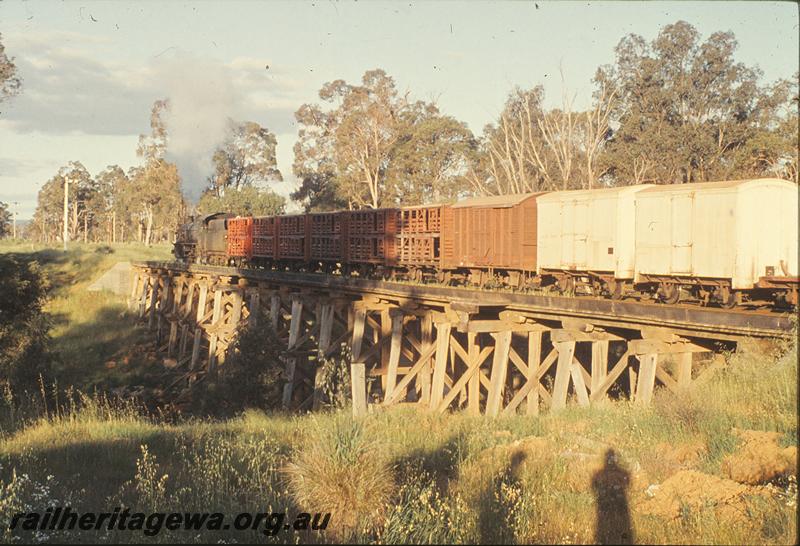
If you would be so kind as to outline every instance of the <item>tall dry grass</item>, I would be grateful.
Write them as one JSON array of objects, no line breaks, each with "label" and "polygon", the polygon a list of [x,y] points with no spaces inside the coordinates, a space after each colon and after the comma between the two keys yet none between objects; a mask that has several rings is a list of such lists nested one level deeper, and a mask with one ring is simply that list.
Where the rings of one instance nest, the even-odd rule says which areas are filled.
[{"label": "tall dry grass", "polygon": [[320,512],[331,512],[334,525],[330,533],[335,539],[343,541],[373,534],[383,524],[389,500],[394,490],[394,478],[384,450],[381,445],[368,439],[364,431],[364,424],[341,412],[324,420],[313,419],[305,441],[284,468],[284,472],[296,503],[307,511]]}]

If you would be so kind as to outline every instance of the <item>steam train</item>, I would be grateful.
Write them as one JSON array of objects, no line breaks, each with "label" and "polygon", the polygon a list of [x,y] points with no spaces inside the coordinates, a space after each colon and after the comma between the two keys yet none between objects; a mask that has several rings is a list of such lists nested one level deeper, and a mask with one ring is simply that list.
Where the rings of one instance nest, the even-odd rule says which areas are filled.
[{"label": "steam train", "polygon": [[630,297],[672,304],[684,301],[730,308],[746,302],[778,306],[798,305],[798,186],[780,178],[747,180],[673,185],[638,185],[619,187],[470,198],[451,204],[255,217],[240,217],[218,212],[179,227],[174,248],[176,259],[189,263],[319,272],[375,278],[537,290],[569,295],[591,295],[619,299]]}]

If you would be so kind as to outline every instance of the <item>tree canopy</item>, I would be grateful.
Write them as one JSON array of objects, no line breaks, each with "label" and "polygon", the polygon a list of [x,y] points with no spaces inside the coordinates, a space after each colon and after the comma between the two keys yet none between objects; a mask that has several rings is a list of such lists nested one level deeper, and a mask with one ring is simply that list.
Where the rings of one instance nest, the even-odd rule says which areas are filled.
[{"label": "tree canopy", "polygon": [[0,237],[4,237],[10,234],[12,230],[11,226],[12,220],[12,215],[8,208],[8,204],[0,201]]},{"label": "tree canopy", "polygon": [[266,183],[284,180],[277,166],[276,150],[277,140],[274,134],[257,123],[248,121],[241,123],[230,121],[229,135],[213,154],[214,173],[209,179],[211,190],[217,197],[223,196],[228,189],[240,190],[255,183]]},{"label": "tree canopy", "polygon": [[21,81],[17,73],[17,69],[13,57],[9,58],[5,52],[5,48],[2,42],[2,35],[0,32],[0,103],[6,99],[19,93],[21,86]]},{"label": "tree canopy", "polygon": [[717,32],[701,43],[698,30],[684,20],[664,27],[650,43],[638,35],[625,36],[617,45],[615,64],[598,69],[596,81],[617,90],[620,98],[613,108],[612,119],[617,126],[608,139],[604,161],[614,181],[619,184],[648,182],[665,183],[692,182],[782,174],[780,165],[790,159],[792,149],[796,150],[796,123],[793,147],[779,137],[790,95],[790,83],[784,80],[761,86],[761,70],[735,61],[734,54],[738,44],[731,32]]},{"label": "tree canopy", "polygon": [[247,185],[240,188],[229,188],[222,196],[218,196],[211,192],[204,193],[197,206],[198,212],[205,214],[217,212],[227,212],[242,216],[265,216],[282,214],[285,209],[286,199],[270,190],[251,185]]},{"label": "tree canopy", "polygon": [[302,184],[292,197],[303,202],[310,209],[325,209],[340,203],[352,208],[389,206],[399,204],[415,204],[455,196],[466,186],[464,175],[467,169],[469,154],[475,147],[474,140],[466,125],[441,114],[435,104],[409,100],[409,93],[399,94],[393,79],[381,69],[365,71],[360,85],[351,85],[342,80],[326,83],[319,92],[319,98],[330,106],[327,110],[317,104],[303,104],[294,115],[300,126],[293,171]]}]

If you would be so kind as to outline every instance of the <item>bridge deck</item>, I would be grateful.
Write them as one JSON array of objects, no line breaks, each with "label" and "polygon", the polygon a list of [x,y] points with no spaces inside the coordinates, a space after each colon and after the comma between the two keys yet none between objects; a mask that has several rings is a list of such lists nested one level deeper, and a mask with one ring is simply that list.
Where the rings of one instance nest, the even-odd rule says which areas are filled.
[{"label": "bridge deck", "polygon": [[138,262],[134,266],[200,275],[234,277],[301,288],[332,291],[361,296],[366,294],[386,298],[423,301],[427,304],[451,305],[458,304],[484,310],[499,308],[523,312],[541,319],[560,320],[567,317],[586,320],[599,326],[637,329],[643,326],[668,328],[677,334],[708,339],[734,340],[744,337],[790,338],[795,334],[794,313],[762,310],[729,310],[688,305],[668,305],[649,302],[621,301],[590,297],[564,297],[498,290],[484,290],[462,287],[396,282],[321,274],[184,264],[177,262]]}]

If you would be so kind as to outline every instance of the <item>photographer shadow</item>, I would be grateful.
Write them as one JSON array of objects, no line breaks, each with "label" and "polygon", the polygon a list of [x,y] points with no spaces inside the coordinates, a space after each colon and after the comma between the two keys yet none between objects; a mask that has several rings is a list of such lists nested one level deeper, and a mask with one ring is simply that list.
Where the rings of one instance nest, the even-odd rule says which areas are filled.
[{"label": "photographer shadow", "polygon": [[630,473],[623,467],[619,465],[618,456],[613,449],[608,449],[605,454],[605,462],[603,467],[594,474],[591,484],[596,503],[596,517],[595,544],[635,544],[635,538],[631,520],[628,498],[628,490],[630,483]]}]

